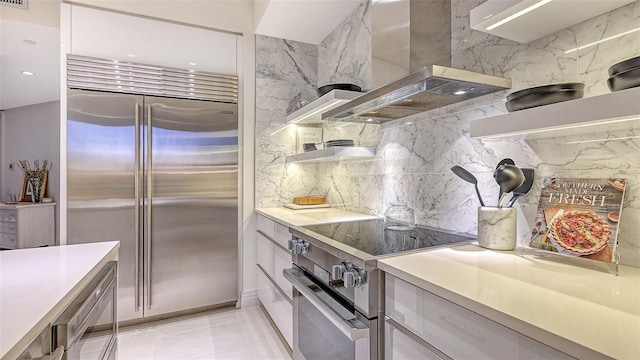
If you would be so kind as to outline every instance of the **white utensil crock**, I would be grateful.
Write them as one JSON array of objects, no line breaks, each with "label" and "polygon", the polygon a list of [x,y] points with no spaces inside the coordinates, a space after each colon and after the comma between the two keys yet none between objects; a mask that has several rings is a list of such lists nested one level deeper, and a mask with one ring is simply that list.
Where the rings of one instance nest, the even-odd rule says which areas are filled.
[{"label": "white utensil crock", "polygon": [[480,246],[490,249],[499,250],[513,250],[516,246],[517,213],[515,208],[478,207],[478,242]]}]

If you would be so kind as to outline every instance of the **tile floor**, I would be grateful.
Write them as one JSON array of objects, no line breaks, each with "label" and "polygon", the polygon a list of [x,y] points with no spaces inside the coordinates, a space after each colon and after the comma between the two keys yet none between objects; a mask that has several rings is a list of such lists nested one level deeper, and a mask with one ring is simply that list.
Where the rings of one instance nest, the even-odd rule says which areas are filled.
[{"label": "tile floor", "polygon": [[120,328],[118,342],[118,360],[166,360],[170,359],[189,360],[242,360],[246,359],[257,360],[290,360],[290,356],[260,307],[252,307],[243,309],[224,309],[197,315],[189,316],[126,328]]}]

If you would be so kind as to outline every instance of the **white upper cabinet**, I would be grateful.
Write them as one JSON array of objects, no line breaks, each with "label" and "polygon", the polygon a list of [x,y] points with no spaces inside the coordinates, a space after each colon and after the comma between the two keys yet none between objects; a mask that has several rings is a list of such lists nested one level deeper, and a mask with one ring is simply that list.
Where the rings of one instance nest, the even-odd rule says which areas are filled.
[{"label": "white upper cabinet", "polygon": [[470,11],[470,25],[472,29],[488,33],[522,43],[527,43],[551,34],[635,1],[637,0],[488,0]]},{"label": "white upper cabinet", "polygon": [[239,40],[237,35],[184,25],[77,6],[71,6],[71,45],[70,52],[74,54],[139,63],[233,75],[237,75],[237,45]]}]

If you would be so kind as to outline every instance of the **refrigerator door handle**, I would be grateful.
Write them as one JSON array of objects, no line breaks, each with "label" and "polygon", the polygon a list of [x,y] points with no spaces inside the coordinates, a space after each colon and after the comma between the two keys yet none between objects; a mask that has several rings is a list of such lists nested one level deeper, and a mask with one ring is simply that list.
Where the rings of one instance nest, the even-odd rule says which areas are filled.
[{"label": "refrigerator door handle", "polygon": [[134,173],[134,270],[134,282],[135,312],[138,312],[140,308],[139,289],[139,268],[140,246],[140,191],[139,187],[140,167],[140,104],[136,102],[135,109],[135,150]]},{"label": "refrigerator door handle", "polygon": [[145,273],[145,281],[146,293],[147,309],[151,310],[151,269],[152,247],[152,165],[152,108],[151,104],[147,104],[147,169],[146,180],[147,184],[146,195],[146,236],[147,242],[146,253],[147,257]]}]

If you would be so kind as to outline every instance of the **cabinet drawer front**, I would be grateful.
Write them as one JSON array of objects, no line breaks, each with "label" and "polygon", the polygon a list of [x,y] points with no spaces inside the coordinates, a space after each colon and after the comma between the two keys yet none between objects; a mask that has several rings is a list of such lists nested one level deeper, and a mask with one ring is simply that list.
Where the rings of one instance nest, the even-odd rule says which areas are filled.
[{"label": "cabinet drawer front", "polygon": [[9,222],[16,222],[17,220],[17,211],[15,210],[0,210],[0,221]]},{"label": "cabinet drawer front", "polygon": [[272,239],[274,239],[275,235],[274,236],[275,223],[274,221],[266,217],[261,215],[257,215],[257,230],[261,232],[268,237]]},{"label": "cabinet drawer front", "polygon": [[274,248],[273,255],[274,253],[273,264],[274,269],[273,274],[273,278],[275,282],[280,288],[286,294],[289,299],[292,299],[293,291],[291,283],[284,277],[283,272],[284,269],[292,268],[292,255],[290,251],[286,251],[275,245],[274,244]]},{"label": "cabinet drawer front", "polygon": [[389,275],[386,278],[386,312],[388,316],[448,356],[455,359],[478,359],[482,358],[499,359],[517,359],[519,334],[499,324],[422,289],[416,287],[404,281]]},{"label": "cabinet drawer front", "polygon": [[292,236],[290,232],[288,227],[278,223],[276,223],[275,226],[275,235],[274,240],[284,248],[287,249],[288,247],[288,243]]},{"label": "cabinet drawer front", "polygon": [[17,223],[15,222],[0,222],[0,232],[4,233],[13,234],[17,234]]},{"label": "cabinet drawer front", "polygon": [[17,248],[17,235],[15,234],[0,233],[0,247],[7,249],[13,249]]},{"label": "cabinet drawer front", "polygon": [[565,360],[576,359],[568,355],[528,337],[524,335],[519,335],[518,354],[517,359],[536,360]]},{"label": "cabinet drawer front", "polygon": [[425,346],[420,342],[413,338],[415,336],[408,336],[408,329],[403,329],[395,326],[389,322],[385,320],[385,360],[447,360],[447,357],[441,357],[429,348]]},{"label": "cabinet drawer front", "polygon": [[257,233],[256,241],[257,245],[256,250],[256,260],[258,265],[271,277],[273,277],[274,268],[273,267],[273,258],[274,244],[261,233]]},{"label": "cabinet drawer front", "polygon": [[267,311],[289,345],[291,348],[293,345],[293,313],[292,304],[287,300],[285,296],[277,290],[260,269],[258,269],[257,281],[258,283],[258,296],[260,301]]}]

